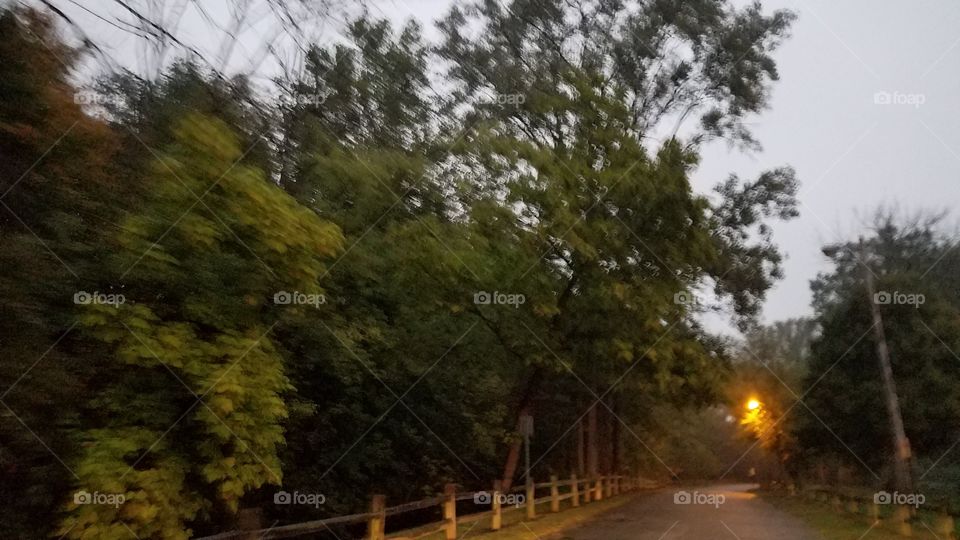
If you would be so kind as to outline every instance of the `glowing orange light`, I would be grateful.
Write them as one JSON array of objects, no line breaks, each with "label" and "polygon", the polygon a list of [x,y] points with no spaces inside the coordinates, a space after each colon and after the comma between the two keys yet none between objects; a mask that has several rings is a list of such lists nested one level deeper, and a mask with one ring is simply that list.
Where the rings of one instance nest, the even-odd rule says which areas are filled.
[{"label": "glowing orange light", "polygon": [[750,399],[747,403],[747,408],[750,410],[755,410],[759,408],[760,408],[761,404],[758,400],[754,399]]}]

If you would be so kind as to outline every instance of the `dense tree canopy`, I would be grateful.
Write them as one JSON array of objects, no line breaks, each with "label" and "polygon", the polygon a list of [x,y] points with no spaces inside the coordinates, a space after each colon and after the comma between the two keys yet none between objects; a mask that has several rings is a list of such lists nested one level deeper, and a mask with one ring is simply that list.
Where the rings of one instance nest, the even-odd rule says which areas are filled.
[{"label": "dense tree canopy", "polygon": [[[309,44],[306,67],[298,79],[276,81],[276,96],[259,95],[244,77],[227,79],[184,57],[152,81],[130,73],[105,73],[95,93],[69,86],[70,61],[81,53],[61,44],[48,19],[31,11],[5,11],[0,19],[0,135],[4,244],[3,301],[15,308],[3,315],[3,390],[3,482],[36,485],[28,499],[3,489],[8,530],[54,532],[70,538],[183,538],[230,528],[240,507],[262,506],[269,517],[285,522],[359,510],[374,490],[398,502],[432,493],[446,481],[485,489],[492,478],[519,481],[517,423],[523,413],[536,416],[533,475],[634,471],[653,476],[713,474],[718,464],[683,465],[709,453],[709,440],[671,449],[685,434],[670,423],[679,417],[697,425],[729,424],[717,410],[690,410],[722,401],[731,351],[698,324],[690,293],[711,286],[742,328],[751,328],[766,291],[779,275],[780,254],[771,241],[769,222],[796,216],[796,180],[790,167],[776,168],[749,182],[732,176],[711,195],[695,193],[690,184],[701,144],[718,137],[756,147],[744,120],[763,109],[777,72],[772,57],[793,16],[724,2],[523,1],[458,3],[440,21],[441,40],[428,43],[414,23],[398,28],[365,15],[349,24],[344,42]],[[322,508],[272,505],[276,487],[326,495]],[[122,493],[120,506],[77,504],[73,492]]]},{"label": "dense tree canopy", "polygon": [[[884,405],[869,303],[878,302],[907,432],[916,458],[915,476],[928,489],[956,469],[952,458],[937,464],[936,470],[930,468],[956,441],[956,431],[950,428],[960,410],[956,385],[951,382],[959,375],[955,351],[960,351],[956,327],[960,298],[956,295],[958,262],[955,242],[944,232],[937,216],[908,219],[885,211],[878,214],[872,236],[842,244],[834,257],[835,270],[820,275],[813,284],[814,302],[822,335],[813,342],[808,376],[803,385],[812,388],[805,400],[818,417],[801,412],[800,441],[811,454],[835,456],[847,464],[868,484],[889,480],[889,461],[892,447],[888,416]],[[874,274],[877,299],[868,296],[863,274],[868,271]]]}]

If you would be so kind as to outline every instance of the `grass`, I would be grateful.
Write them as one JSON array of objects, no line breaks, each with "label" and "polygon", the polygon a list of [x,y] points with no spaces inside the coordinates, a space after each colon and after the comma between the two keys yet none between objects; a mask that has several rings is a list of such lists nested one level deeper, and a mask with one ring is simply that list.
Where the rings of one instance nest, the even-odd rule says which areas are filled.
[{"label": "grass", "polygon": [[[472,522],[458,524],[458,539],[483,540],[529,540],[557,533],[584,523],[604,512],[614,509],[628,502],[641,492],[636,492],[621,495],[572,508],[569,500],[561,502],[560,513],[549,513],[549,501],[536,505],[537,517],[532,521],[526,520],[524,508],[505,510],[502,515],[502,528],[498,531],[490,531],[490,518],[486,517]],[[423,528],[390,533],[387,538],[413,538],[435,526],[431,525]],[[442,531],[420,537],[423,540],[441,540],[445,537]]]},{"label": "grass", "polygon": [[[828,503],[810,500],[799,496],[790,497],[780,493],[766,492],[758,492],[760,496],[775,507],[799,518],[820,534],[826,540],[900,540],[906,537],[897,534],[888,524],[871,525],[866,514],[838,513]],[[944,538],[933,533],[932,516],[920,515],[912,524],[912,538],[926,540],[941,540]]]}]

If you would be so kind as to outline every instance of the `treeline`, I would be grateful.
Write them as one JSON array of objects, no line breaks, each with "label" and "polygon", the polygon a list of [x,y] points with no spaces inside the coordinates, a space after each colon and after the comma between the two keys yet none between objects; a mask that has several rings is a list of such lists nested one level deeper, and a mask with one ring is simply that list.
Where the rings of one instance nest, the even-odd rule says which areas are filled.
[{"label": "treeline", "polygon": [[[956,508],[960,503],[960,457],[955,452],[960,433],[957,427],[960,413],[956,381],[960,375],[957,353],[960,349],[960,294],[960,255],[957,251],[956,231],[945,226],[945,214],[906,215],[884,209],[876,214],[870,236],[841,244],[833,257],[834,271],[821,274],[813,283],[814,305],[824,334],[813,343],[810,372],[826,373],[805,398],[816,415],[808,414],[799,419],[798,436],[810,455],[829,465],[812,472],[826,483],[861,483],[895,486],[892,480],[893,439],[884,400],[870,305],[872,300],[879,308],[906,433],[912,447],[911,474],[915,491],[925,493],[928,501],[948,501]],[[875,292],[872,298],[867,290],[865,272],[873,273]],[[813,384],[812,374],[805,382]]]},{"label": "treeline", "polygon": [[[278,95],[266,99],[242,77],[224,78],[183,57],[155,80],[124,72],[103,74],[95,90],[71,84],[75,63],[84,51],[63,44],[51,19],[30,9],[5,10],[0,17],[0,255],[3,259],[0,426],[3,528],[11,537],[182,538],[231,528],[238,508],[260,506],[281,523],[362,509],[372,491],[398,502],[418,498],[451,480],[480,490],[493,478],[520,482],[520,417],[534,416],[533,475],[635,471],[671,476],[685,468],[662,412],[718,402],[728,367],[726,346],[695,323],[697,293],[709,289],[747,329],[780,267],[767,222],[796,216],[793,170],[780,167],[748,182],[732,176],[709,197],[693,193],[689,181],[702,143],[721,137],[750,148],[757,145],[742,121],[763,108],[777,72],[771,56],[793,16],[718,1],[624,4],[601,1],[457,4],[439,21],[440,42],[427,43],[413,22],[399,28],[366,16],[351,22],[343,42],[311,45],[302,78],[277,81]],[[323,508],[272,505],[278,488],[326,496]],[[83,504],[79,492],[124,495],[121,505]]]},{"label": "treeline", "polygon": [[[847,486],[864,486],[892,492],[899,489],[893,469],[894,443],[878,357],[876,332],[871,303],[878,307],[905,430],[911,449],[909,480],[915,493],[923,494],[928,504],[946,504],[955,511],[960,505],[960,455],[957,451],[960,398],[956,382],[960,376],[960,293],[960,253],[957,249],[957,231],[946,226],[946,213],[919,212],[913,215],[885,208],[876,211],[863,236],[826,247],[833,267],[812,281],[814,318],[783,325],[784,333],[764,342],[792,346],[763,349],[764,340],[747,343],[756,354],[745,353],[747,359],[740,367],[742,397],[749,389],[762,397],[771,419],[758,427],[760,444],[776,456],[779,468],[771,477],[786,482]],[[873,278],[874,294],[870,295],[866,276]]]}]

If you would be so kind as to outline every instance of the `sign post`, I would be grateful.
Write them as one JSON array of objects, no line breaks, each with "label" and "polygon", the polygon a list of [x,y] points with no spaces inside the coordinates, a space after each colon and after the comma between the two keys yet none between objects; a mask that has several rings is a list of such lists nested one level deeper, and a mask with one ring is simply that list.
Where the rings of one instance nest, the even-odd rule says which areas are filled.
[{"label": "sign post", "polygon": [[533,433],[533,419],[532,415],[523,415],[520,419],[520,430],[524,439],[525,455],[525,475],[526,483],[529,484],[531,480],[530,467],[530,438]]}]

